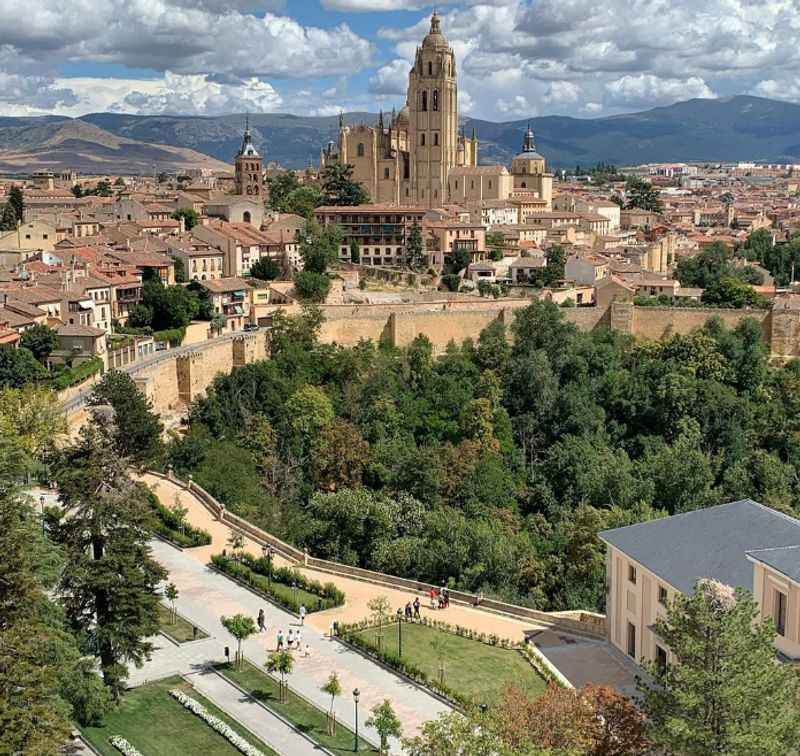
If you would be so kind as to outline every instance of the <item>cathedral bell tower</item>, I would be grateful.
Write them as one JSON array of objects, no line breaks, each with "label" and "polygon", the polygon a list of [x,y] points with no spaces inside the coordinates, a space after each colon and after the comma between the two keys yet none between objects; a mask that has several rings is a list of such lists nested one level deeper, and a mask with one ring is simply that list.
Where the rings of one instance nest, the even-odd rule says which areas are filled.
[{"label": "cathedral bell tower", "polygon": [[263,197],[263,168],[262,159],[252,143],[252,137],[249,125],[249,119],[247,119],[240,149],[235,158],[235,194],[258,198]]},{"label": "cathedral bell tower", "polygon": [[421,205],[435,207],[444,203],[449,170],[458,163],[458,111],[455,55],[441,31],[439,16],[433,11],[429,32],[417,50],[414,66],[410,72],[407,104],[409,111],[409,150],[411,157],[413,194]]}]

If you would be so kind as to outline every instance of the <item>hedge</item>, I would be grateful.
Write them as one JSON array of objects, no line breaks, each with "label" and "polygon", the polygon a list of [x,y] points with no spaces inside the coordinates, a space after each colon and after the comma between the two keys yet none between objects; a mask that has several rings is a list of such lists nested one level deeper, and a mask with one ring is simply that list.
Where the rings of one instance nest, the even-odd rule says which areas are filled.
[{"label": "hedge", "polygon": [[295,599],[293,595],[292,584],[296,584],[297,588],[318,597],[319,601],[316,606],[306,606],[307,612],[318,611],[343,605],[346,595],[331,582],[323,584],[319,581],[310,579],[298,570],[284,567],[273,567],[271,582],[269,578],[269,563],[267,559],[254,557],[244,552],[239,560],[225,555],[213,555],[210,562],[223,573],[239,580],[296,614],[304,602]]},{"label": "hedge", "polygon": [[103,370],[103,362],[101,358],[97,357],[93,357],[88,360],[74,367],[68,368],[61,372],[52,379],[51,385],[57,391],[62,390],[78,384],[95,374]]},{"label": "hedge", "polygon": [[179,328],[167,329],[159,331],[153,331],[152,334],[153,339],[157,342],[168,342],[173,346],[179,346],[182,342],[185,336],[186,329],[183,327]]},{"label": "hedge", "polygon": [[211,544],[211,535],[206,531],[192,526],[185,522],[181,522],[173,511],[161,503],[152,491],[148,491],[148,499],[156,517],[153,530],[164,539],[184,548],[188,548],[207,545]]}]

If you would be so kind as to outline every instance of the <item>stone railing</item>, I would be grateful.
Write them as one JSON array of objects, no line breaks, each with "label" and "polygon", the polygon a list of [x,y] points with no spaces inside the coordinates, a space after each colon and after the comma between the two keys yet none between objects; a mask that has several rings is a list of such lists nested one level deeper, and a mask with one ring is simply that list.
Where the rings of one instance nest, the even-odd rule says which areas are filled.
[{"label": "stone railing", "polygon": [[[404,578],[314,557],[308,553],[277,538],[228,510],[210,494],[191,480],[183,481],[174,476],[171,471],[166,474],[150,472],[154,476],[167,480],[194,494],[214,517],[242,532],[258,543],[272,546],[278,554],[296,564],[342,577],[346,577],[397,590],[404,590],[415,593],[428,593],[439,586],[416,580]],[[605,615],[585,611],[547,612],[483,597],[465,591],[449,590],[451,601],[519,619],[531,621],[566,632],[596,638],[605,638]]]}]

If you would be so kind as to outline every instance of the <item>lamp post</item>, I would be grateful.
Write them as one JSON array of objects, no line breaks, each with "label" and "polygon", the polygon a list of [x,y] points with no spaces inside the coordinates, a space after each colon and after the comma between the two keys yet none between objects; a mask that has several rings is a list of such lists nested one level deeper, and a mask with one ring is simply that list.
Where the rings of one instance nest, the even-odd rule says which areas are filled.
[{"label": "lamp post", "polygon": [[39,499],[41,512],[41,521],[42,535],[45,536],[45,519],[44,515],[45,499],[44,495],[40,495]]},{"label": "lamp post", "polygon": [[353,696],[355,708],[355,730],[354,751],[359,752],[358,720],[358,705],[360,693],[357,688],[353,690]]},{"label": "lamp post", "polygon": [[402,633],[403,611],[401,608],[398,608],[396,614],[397,618],[398,634],[398,653],[399,657],[402,657]]},{"label": "lamp post", "polygon": [[271,591],[272,567],[272,563],[274,551],[272,547],[265,544],[262,547],[262,553],[264,557],[268,563],[268,586]]},{"label": "lamp post", "polygon": [[293,581],[292,585],[293,595],[293,599],[296,606],[297,603],[297,585],[296,581]]}]

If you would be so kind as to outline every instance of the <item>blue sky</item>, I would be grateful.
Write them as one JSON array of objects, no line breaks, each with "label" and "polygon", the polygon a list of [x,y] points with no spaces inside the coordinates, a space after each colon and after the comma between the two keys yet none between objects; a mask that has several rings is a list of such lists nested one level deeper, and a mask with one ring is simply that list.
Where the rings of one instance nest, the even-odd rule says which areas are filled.
[{"label": "blue sky", "polygon": [[[0,25],[0,115],[60,113],[70,115],[99,111],[212,115],[234,112],[287,112],[316,115],[403,105],[409,63],[428,26],[432,5],[415,0],[37,0],[21,15],[19,0],[0,0],[0,13],[15,23]],[[800,34],[800,4],[795,0],[563,0],[453,0],[439,5],[443,31],[457,53],[461,112],[471,116],[499,121],[551,114],[592,117],[644,109],[692,97],[721,97],[744,93],[800,101],[800,50],[786,42]]]}]

